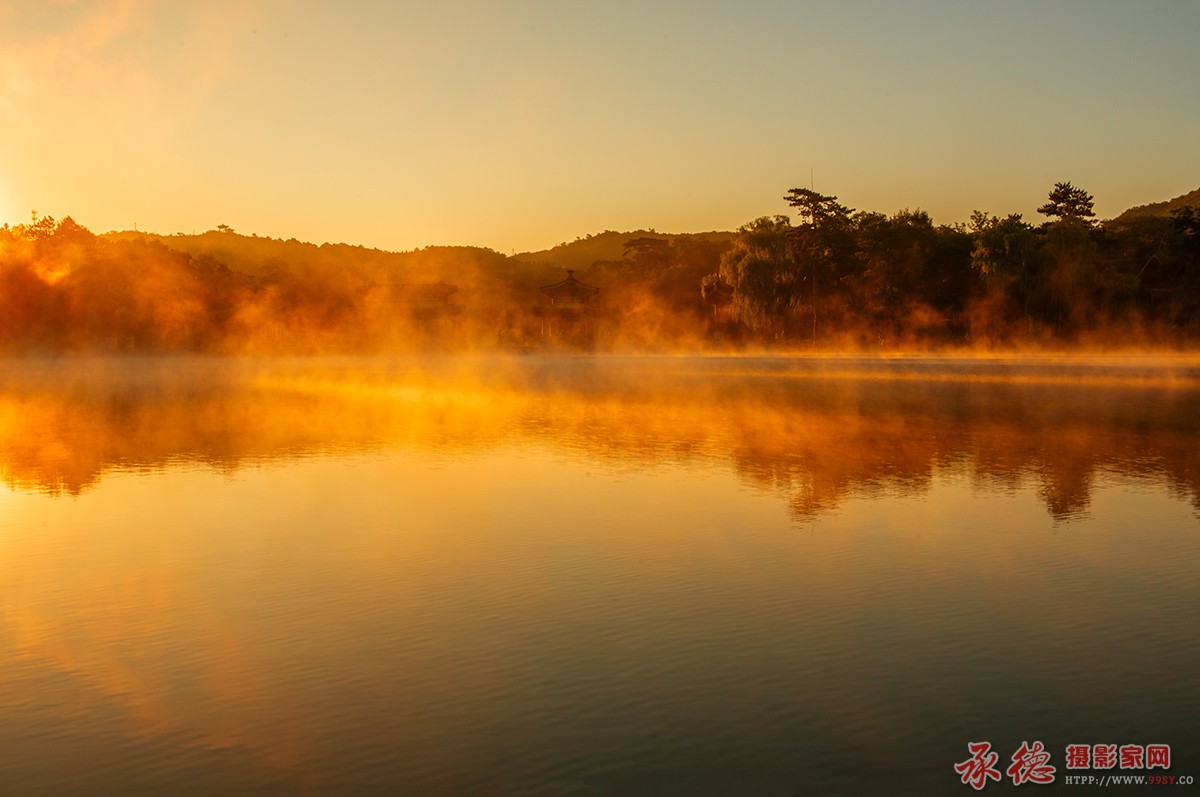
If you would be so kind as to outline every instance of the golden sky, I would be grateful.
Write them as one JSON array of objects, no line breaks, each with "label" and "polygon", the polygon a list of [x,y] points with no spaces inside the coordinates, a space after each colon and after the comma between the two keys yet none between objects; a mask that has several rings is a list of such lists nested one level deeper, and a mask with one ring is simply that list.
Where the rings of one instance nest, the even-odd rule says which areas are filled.
[{"label": "golden sky", "polygon": [[95,231],[137,228],[161,233],[200,232],[225,223],[244,233],[402,249],[439,244],[483,245],[505,252],[537,249],[606,229],[681,232],[734,228],[758,216],[786,211],[783,193],[810,182],[854,208],[887,212],[921,206],[940,223],[964,222],[974,208],[1031,217],[1055,181],[1069,180],[1095,194],[1098,215],[1109,218],[1130,206],[1169,198],[1200,187],[1200,48],[1200,4],[1193,2],[768,2],[665,1],[373,2],[98,0],[0,1],[0,221],[25,222],[30,211],[73,218]]}]

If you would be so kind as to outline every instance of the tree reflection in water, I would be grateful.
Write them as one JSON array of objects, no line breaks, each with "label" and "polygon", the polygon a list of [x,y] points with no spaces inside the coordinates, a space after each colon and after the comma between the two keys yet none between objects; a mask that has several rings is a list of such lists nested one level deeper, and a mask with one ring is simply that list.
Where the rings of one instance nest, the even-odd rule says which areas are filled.
[{"label": "tree reflection in water", "polygon": [[1192,364],[1118,361],[851,359],[481,357],[433,360],[301,360],[125,359],[10,362],[0,382],[0,472],[10,486],[56,494],[80,494],[113,469],[157,469],[185,460],[232,472],[248,462],[381,447],[412,447],[458,453],[534,444],[558,449],[570,456],[637,466],[702,459],[729,462],[745,481],[784,495],[797,519],[833,509],[850,496],[882,494],[917,495],[927,491],[936,470],[965,473],[977,487],[1000,491],[1032,483],[1052,516],[1065,519],[1086,512],[1095,478],[1104,473],[1163,481],[1200,508],[1200,380]]}]

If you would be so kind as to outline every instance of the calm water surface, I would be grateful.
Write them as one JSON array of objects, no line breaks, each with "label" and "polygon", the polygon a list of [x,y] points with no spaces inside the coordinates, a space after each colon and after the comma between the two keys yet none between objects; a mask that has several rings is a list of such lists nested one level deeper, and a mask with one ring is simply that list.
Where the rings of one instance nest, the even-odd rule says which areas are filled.
[{"label": "calm water surface", "polygon": [[971,794],[953,770],[970,741],[990,740],[1004,769],[1023,740],[1045,742],[1061,780],[1067,743],[1170,743],[1173,775],[1200,777],[1200,369],[1184,361],[484,357],[467,360],[9,360],[0,371],[0,791],[6,794]]}]

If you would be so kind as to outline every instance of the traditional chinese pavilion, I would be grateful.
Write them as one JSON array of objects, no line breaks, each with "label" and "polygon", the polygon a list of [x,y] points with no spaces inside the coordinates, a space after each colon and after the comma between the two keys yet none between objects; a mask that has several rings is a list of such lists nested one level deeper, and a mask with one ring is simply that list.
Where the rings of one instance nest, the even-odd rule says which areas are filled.
[{"label": "traditional chinese pavilion", "polygon": [[703,298],[712,308],[712,316],[708,322],[706,336],[713,341],[723,341],[738,338],[738,328],[732,317],[732,310],[736,289],[717,274],[703,280],[701,291]]},{"label": "traditional chinese pavilion", "polygon": [[575,279],[573,270],[567,270],[567,277],[562,281],[541,287],[542,293],[549,297],[549,305],[537,309],[541,322],[541,335],[544,340],[573,344],[588,344],[595,340],[597,311],[592,304],[600,289]]},{"label": "traditional chinese pavilion", "polygon": [[720,318],[723,310],[727,309],[733,302],[735,289],[721,277],[717,276],[715,280],[706,281],[702,287],[702,294],[704,299],[713,309],[713,318]]}]

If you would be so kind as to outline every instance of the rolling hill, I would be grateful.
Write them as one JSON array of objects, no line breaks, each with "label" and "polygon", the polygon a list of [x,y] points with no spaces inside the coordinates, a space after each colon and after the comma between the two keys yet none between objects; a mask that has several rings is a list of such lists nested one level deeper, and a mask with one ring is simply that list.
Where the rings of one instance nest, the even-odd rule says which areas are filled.
[{"label": "rolling hill", "polygon": [[1172,212],[1181,207],[1190,206],[1200,209],[1200,187],[1190,192],[1167,201],[1158,202],[1129,208],[1112,220],[1116,222],[1122,222],[1145,218],[1160,217],[1164,218],[1170,216]]}]

